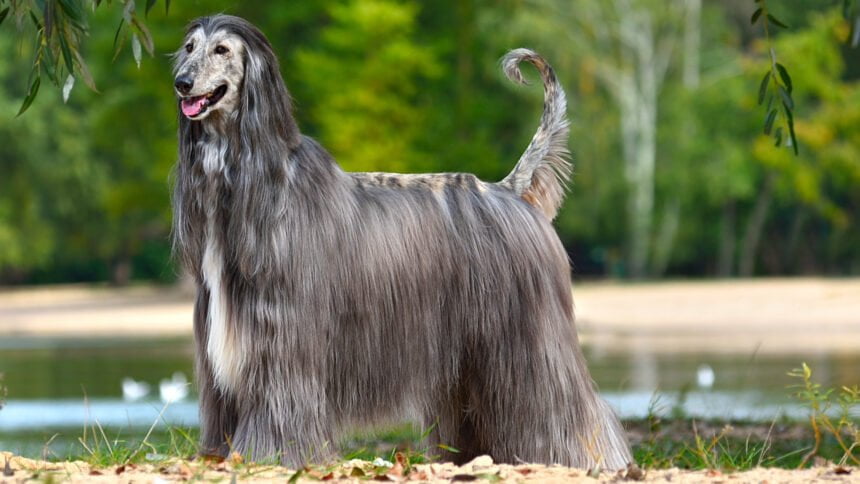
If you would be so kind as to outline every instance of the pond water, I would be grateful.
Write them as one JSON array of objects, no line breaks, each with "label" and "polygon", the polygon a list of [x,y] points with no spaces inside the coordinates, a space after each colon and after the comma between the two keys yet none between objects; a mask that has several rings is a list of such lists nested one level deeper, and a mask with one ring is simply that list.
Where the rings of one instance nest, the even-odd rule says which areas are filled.
[{"label": "pond water", "polygon": [[[182,385],[180,374],[192,380],[193,346],[189,339],[19,339],[0,340],[0,373],[6,374],[3,383],[7,388],[6,405],[0,412],[0,449],[29,455],[50,454],[61,456],[76,453],[76,442],[85,427],[98,423],[111,435],[142,435],[151,425],[163,429],[166,424],[193,427],[198,423],[193,385]],[[802,418],[805,414],[804,408],[791,398],[790,384],[798,383],[785,373],[806,361],[813,369],[815,380],[827,386],[860,384],[860,353],[849,355],[820,354],[760,355],[614,353],[585,348],[591,372],[603,395],[623,418],[642,418],[650,412],[679,414],[703,418],[769,420],[781,417]],[[166,391],[190,389],[186,398],[164,405],[159,391],[162,381]],[[127,381],[125,399],[123,392],[123,379]]]}]

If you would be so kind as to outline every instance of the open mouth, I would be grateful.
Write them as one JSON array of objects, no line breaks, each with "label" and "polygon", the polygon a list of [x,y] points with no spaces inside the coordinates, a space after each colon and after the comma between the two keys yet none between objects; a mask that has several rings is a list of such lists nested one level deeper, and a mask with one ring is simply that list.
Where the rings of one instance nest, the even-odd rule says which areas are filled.
[{"label": "open mouth", "polygon": [[206,95],[191,97],[181,99],[181,109],[184,115],[189,118],[194,118],[199,116],[205,112],[212,106],[214,105],[223,97],[227,90],[227,86],[225,83]]}]

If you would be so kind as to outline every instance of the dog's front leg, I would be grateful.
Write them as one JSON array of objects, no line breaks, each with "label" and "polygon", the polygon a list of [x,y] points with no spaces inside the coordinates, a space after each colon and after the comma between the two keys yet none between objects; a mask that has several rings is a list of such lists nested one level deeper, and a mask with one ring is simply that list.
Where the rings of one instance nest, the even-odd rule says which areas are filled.
[{"label": "dog's front leg", "polygon": [[277,462],[292,468],[299,468],[307,464],[323,462],[333,456],[331,424],[327,416],[324,393],[317,381],[281,375],[259,387],[259,391],[239,399],[239,417],[235,435],[234,448],[242,454],[260,462]]},{"label": "dog's front leg", "polygon": [[216,386],[211,365],[206,351],[207,343],[208,325],[207,321],[209,294],[205,288],[199,286],[194,311],[194,325],[195,343],[197,347],[196,356],[196,375],[199,397],[200,443],[199,453],[203,455],[218,455],[224,457],[228,455],[231,449],[231,442],[236,426],[236,412],[231,398],[223,394]]}]

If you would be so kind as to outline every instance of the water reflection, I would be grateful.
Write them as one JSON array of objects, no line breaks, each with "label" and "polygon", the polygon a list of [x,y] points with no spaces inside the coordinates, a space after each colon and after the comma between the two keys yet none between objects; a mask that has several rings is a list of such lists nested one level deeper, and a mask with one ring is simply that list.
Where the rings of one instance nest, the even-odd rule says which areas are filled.
[{"label": "water reflection", "polygon": [[[171,424],[196,425],[196,398],[190,385],[184,381],[185,375],[192,375],[193,345],[189,338],[171,339],[53,339],[5,340],[0,349],[0,372],[5,373],[5,384],[8,389],[8,405],[0,414],[0,430],[47,429],[58,427],[79,427],[96,419],[103,425],[150,426],[162,408],[159,397],[177,402],[168,406],[162,420]],[[640,417],[653,410],[682,411],[687,415],[701,417],[771,419],[781,414],[795,417],[799,411],[790,398],[787,386],[794,383],[785,373],[806,360],[814,370],[816,380],[827,386],[855,384],[860,373],[860,355],[801,354],[793,355],[746,355],[653,353],[644,345],[628,353],[613,352],[603,348],[585,348],[592,374],[604,395],[623,417]]]}]

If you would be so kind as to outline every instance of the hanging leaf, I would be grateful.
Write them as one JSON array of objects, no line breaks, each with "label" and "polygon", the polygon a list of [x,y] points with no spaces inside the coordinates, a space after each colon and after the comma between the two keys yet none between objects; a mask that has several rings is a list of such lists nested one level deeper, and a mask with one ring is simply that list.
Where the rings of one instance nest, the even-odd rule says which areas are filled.
[{"label": "hanging leaf", "polygon": [[82,3],[78,0],[59,0],[59,3],[64,13],[75,26],[82,30],[86,28],[85,20],[85,16]]},{"label": "hanging leaf", "polygon": [[20,109],[16,116],[20,116],[22,114],[29,108],[36,96],[38,92],[40,84],[40,76],[37,74],[33,80],[28,91],[28,93],[24,100]]},{"label": "hanging leaf", "polygon": [[55,63],[55,59],[53,55],[51,50],[46,48],[42,50],[41,63],[48,77],[55,85],[59,86],[59,81],[57,77],[57,69]]},{"label": "hanging leaf", "polygon": [[97,88],[88,67],[78,51],[73,51],[73,53],[77,67],[77,71],[85,85],[92,90],[98,92]]},{"label": "hanging leaf", "polygon": [[131,23],[131,19],[134,14],[135,8],[135,0],[126,0],[125,7],[123,11],[123,18],[129,23]]},{"label": "hanging leaf", "polygon": [[774,146],[777,147],[781,145],[782,139],[783,128],[780,126],[781,127],[777,127],[774,133],[775,142]]},{"label": "hanging leaf", "polygon": [[767,13],[767,17],[769,21],[778,26],[784,28],[789,28],[787,25],[782,22],[772,15]]},{"label": "hanging leaf", "polygon": [[760,7],[753,13],[750,20],[751,24],[755,24],[761,15],[763,11],[764,10]]},{"label": "hanging leaf", "polygon": [[776,117],[777,113],[777,109],[772,109],[768,114],[766,118],[763,131],[765,135],[770,135],[772,127]]},{"label": "hanging leaf", "polygon": [[116,31],[114,38],[113,45],[114,48],[116,48],[118,42],[119,36],[122,30],[122,29],[125,22],[125,18],[121,19]]},{"label": "hanging leaf", "polygon": [[786,109],[787,124],[788,124],[790,140],[795,155],[798,155],[798,144],[796,138],[794,127],[793,116],[791,110]]},{"label": "hanging leaf", "polygon": [[142,54],[140,41],[137,34],[133,32],[132,37],[132,50],[134,58],[138,68],[140,68]]},{"label": "hanging leaf", "polygon": [[769,79],[770,81],[771,72],[772,71],[768,70],[762,80],[760,86],[758,96],[758,104],[761,105],[764,99],[767,88]]},{"label": "hanging leaf", "polygon": [[0,25],[4,21],[8,14],[10,10],[10,7],[6,7],[6,8],[0,11]]},{"label": "hanging leaf", "polygon": [[142,41],[144,47],[150,55],[154,55],[154,45],[151,34],[146,26],[134,15],[131,20],[133,25],[137,30],[140,34]]},{"label": "hanging leaf", "polygon": [[129,38],[129,33],[127,28],[120,37],[117,44],[115,46],[114,53],[112,61],[115,61],[124,47],[125,41]]},{"label": "hanging leaf", "polygon": [[165,14],[169,14],[170,2],[170,0],[165,0]]},{"label": "hanging leaf", "polygon": [[64,84],[62,91],[63,102],[66,103],[68,100],[71,91],[75,83],[75,79],[73,75],[69,74]]},{"label": "hanging leaf", "polygon": [[782,99],[783,103],[787,110],[790,110],[794,108],[794,103],[790,95],[786,90],[786,89],[779,85],[779,93]]},{"label": "hanging leaf", "polygon": [[72,56],[68,43],[62,32],[58,37],[59,42],[62,54],[66,68],[70,73],[74,71],[74,67],[73,63]]},{"label": "hanging leaf", "polygon": [[145,8],[145,15],[148,16],[148,14],[151,9],[157,2],[157,0],[147,0]]},{"label": "hanging leaf", "polygon": [[776,67],[783,82],[789,94],[791,93],[793,88],[791,79],[786,68],[780,63],[776,63]]},{"label": "hanging leaf", "polygon": [[42,10],[43,14],[44,32],[46,37],[50,39],[52,37],[54,24],[54,10],[55,2],[49,2],[45,3]]},{"label": "hanging leaf", "polygon": [[30,18],[37,30],[41,30],[42,29],[42,25],[33,12],[33,10],[30,10]]}]

